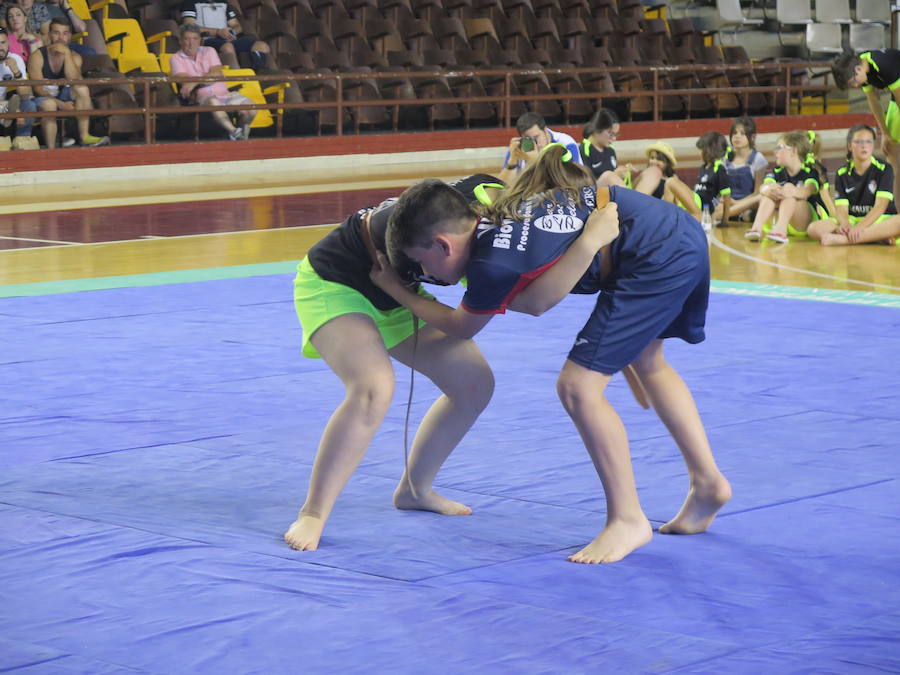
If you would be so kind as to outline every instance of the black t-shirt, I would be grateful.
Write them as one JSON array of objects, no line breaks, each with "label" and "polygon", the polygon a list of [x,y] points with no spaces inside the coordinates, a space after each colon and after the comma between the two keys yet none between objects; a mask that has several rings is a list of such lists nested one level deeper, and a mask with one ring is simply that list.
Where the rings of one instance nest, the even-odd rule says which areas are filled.
[{"label": "black t-shirt", "polygon": [[720,197],[731,193],[730,179],[724,165],[720,160],[716,160],[712,166],[703,166],[699,172],[697,182],[694,187],[694,192],[699,196],[704,207],[714,208]]},{"label": "black t-shirt", "polygon": [[835,205],[846,205],[850,216],[863,218],[874,207],[876,198],[885,198],[889,200],[885,215],[896,215],[897,211],[893,198],[893,167],[873,157],[869,168],[861,175],[857,173],[852,162],[838,170],[835,188],[836,194]]},{"label": "black t-shirt", "polygon": [[614,149],[610,146],[601,151],[592,144],[586,139],[582,141],[580,150],[584,164],[591,170],[595,178],[599,178],[605,171],[614,171],[617,167],[617,157]]},{"label": "black t-shirt", "polygon": [[819,174],[814,166],[807,164],[803,164],[798,172],[791,176],[784,167],[777,166],[770,172],[766,176],[763,183],[775,183],[781,185],[790,183],[797,187],[801,187],[808,183],[813,184],[816,195],[821,187]]},{"label": "black t-shirt", "polygon": [[861,53],[860,58],[868,63],[867,84],[863,86],[864,91],[872,88],[893,90],[900,86],[900,50],[892,49],[877,49]]},{"label": "black t-shirt", "polygon": [[[385,236],[388,222],[397,198],[389,198],[376,207],[367,207],[354,213],[312,247],[306,257],[317,274],[325,280],[343,284],[358,291],[378,309],[384,311],[400,307],[399,303],[373,283],[369,276],[372,262],[361,233],[361,218],[370,211],[370,229],[375,247],[382,252],[386,252]],[[478,202],[475,192],[477,187],[486,183],[500,183],[497,178],[484,174],[477,174],[449,183],[462,193],[470,203]],[[418,265],[411,264],[398,271],[401,277],[407,280],[427,281]]]}]

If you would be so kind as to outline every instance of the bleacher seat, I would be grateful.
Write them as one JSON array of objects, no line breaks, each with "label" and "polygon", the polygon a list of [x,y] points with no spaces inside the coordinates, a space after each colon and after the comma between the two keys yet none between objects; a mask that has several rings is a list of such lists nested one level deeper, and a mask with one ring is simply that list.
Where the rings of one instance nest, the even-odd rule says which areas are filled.
[{"label": "bleacher seat", "polygon": [[871,22],[873,23],[855,23],[850,25],[849,30],[849,45],[852,50],[857,52],[874,49],[886,48],[885,26],[880,23]]}]

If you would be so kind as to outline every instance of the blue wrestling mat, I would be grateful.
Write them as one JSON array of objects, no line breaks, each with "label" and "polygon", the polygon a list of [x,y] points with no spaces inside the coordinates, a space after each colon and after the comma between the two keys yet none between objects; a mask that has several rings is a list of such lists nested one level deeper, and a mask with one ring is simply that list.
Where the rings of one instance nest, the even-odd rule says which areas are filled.
[{"label": "blue wrestling mat", "polygon": [[[598,534],[604,521],[602,488],[585,450],[555,395],[555,377],[592,304],[592,298],[571,297],[545,318],[509,315],[495,319],[477,339],[498,377],[494,401],[437,477],[441,493],[473,506],[474,516],[453,518],[393,509],[390,498],[402,470],[406,374],[399,366],[395,405],[333,512],[318,552],[294,552],[280,540],[302,502],[321,428],[343,395],[340,384],[323,363],[301,358],[289,274],[0,300],[0,635],[0,673],[242,673],[900,673],[900,394],[896,374],[900,311],[888,308],[713,293],[705,344],[669,343],[667,356],[692,388],[719,463],[735,495],[708,533],[691,537],[655,535],[651,543],[613,565],[575,565],[564,559]],[[688,481],[679,453],[654,413],[638,408],[621,377],[614,379],[608,394],[628,428],[641,501],[656,526],[672,518],[684,499]],[[417,377],[412,418],[419,419],[436,394],[429,382]],[[455,291],[440,291],[453,304]]]}]

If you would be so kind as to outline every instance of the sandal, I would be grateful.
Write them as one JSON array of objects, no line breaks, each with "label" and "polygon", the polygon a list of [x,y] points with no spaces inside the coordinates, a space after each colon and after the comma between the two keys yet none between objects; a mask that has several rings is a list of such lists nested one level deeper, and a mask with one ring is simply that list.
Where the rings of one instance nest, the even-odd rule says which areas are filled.
[{"label": "sandal", "polygon": [[746,231],[744,235],[745,239],[752,241],[759,241],[761,237],[760,232],[756,230],[751,229]]},{"label": "sandal", "polygon": [[782,234],[774,232],[769,232],[771,233],[766,234],[766,238],[781,244],[786,244],[789,240],[787,234]]}]

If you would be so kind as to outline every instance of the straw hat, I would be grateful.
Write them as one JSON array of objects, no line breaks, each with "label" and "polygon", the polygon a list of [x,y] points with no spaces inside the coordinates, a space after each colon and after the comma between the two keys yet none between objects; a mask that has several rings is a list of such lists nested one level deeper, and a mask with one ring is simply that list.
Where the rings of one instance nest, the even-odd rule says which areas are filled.
[{"label": "straw hat", "polygon": [[645,155],[649,158],[651,152],[654,151],[665,156],[669,159],[671,167],[674,171],[677,165],[675,153],[671,145],[663,141],[657,141],[645,149]]}]

